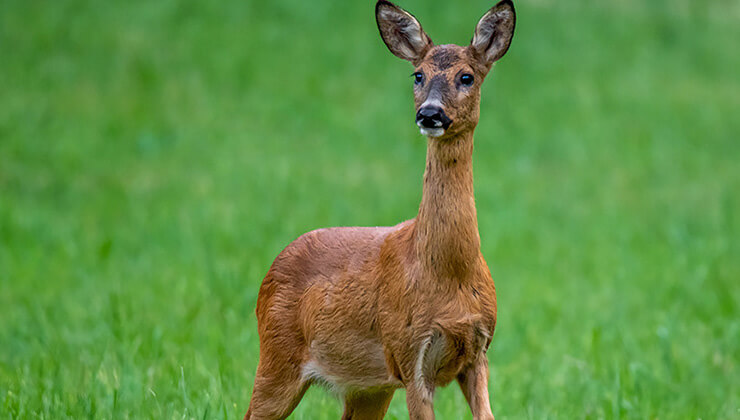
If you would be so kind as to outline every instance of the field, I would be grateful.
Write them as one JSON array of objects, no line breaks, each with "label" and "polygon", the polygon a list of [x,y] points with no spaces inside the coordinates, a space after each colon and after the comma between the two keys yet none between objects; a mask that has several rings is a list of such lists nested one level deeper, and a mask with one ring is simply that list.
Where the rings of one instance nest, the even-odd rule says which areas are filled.
[{"label": "field", "polygon": [[[41,1],[4,0],[0,4],[0,418],[240,419],[247,408],[259,351],[254,308],[260,280],[279,251],[302,232],[327,225],[390,225],[416,216],[426,147],[413,122],[411,66],[388,53],[376,30],[372,1]],[[514,44],[484,85],[475,154],[476,197],[483,250],[498,288],[499,320],[491,351],[491,395],[496,419],[740,419],[740,12],[739,2],[673,0],[596,2],[520,0]],[[477,20],[494,2],[405,0],[399,3],[414,13],[437,43],[468,43]],[[294,413],[294,419],[336,419],[342,404],[321,388],[312,388]],[[461,392],[453,385],[439,390],[434,403],[438,419],[471,418]],[[403,391],[397,392],[387,418],[408,418]]]}]

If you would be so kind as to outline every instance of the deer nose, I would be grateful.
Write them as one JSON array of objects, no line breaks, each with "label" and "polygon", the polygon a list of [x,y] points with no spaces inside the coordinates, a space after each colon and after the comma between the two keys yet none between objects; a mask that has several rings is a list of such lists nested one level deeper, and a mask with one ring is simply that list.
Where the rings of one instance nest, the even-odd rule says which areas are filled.
[{"label": "deer nose", "polygon": [[437,128],[441,128],[445,130],[448,128],[452,121],[447,117],[442,108],[435,106],[423,106],[418,111],[416,115],[416,122],[420,127],[432,129]]}]

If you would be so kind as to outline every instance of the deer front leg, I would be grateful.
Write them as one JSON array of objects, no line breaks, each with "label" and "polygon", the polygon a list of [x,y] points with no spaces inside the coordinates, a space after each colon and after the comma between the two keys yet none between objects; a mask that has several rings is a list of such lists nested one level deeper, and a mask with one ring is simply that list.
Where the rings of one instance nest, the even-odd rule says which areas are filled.
[{"label": "deer front leg", "polygon": [[434,420],[433,401],[433,388],[429,389],[424,383],[413,383],[411,386],[407,387],[406,393],[406,397],[410,420]]},{"label": "deer front leg", "polygon": [[476,361],[458,375],[457,380],[466,399],[471,409],[474,420],[494,420],[490,404],[488,390],[488,362],[485,353],[481,352]]},{"label": "deer front leg", "polygon": [[435,360],[436,350],[443,345],[441,333],[437,331],[422,339],[419,348],[412,365],[406,365],[414,367],[406,372],[406,397],[410,420],[434,420],[433,401],[433,397],[435,389]]}]

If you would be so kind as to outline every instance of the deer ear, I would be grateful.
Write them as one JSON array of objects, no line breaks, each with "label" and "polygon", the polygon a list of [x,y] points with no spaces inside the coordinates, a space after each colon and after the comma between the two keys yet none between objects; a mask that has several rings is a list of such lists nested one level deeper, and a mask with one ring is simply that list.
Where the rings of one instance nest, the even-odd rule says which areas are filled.
[{"label": "deer ear", "polygon": [[400,58],[410,61],[415,64],[424,57],[426,53],[433,45],[431,39],[423,30],[420,24],[414,16],[388,1],[384,0],[379,0],[376,5],[376,17],[377,23],[382,39],[390,51],[395,55]]},{"label": "deer ear", "polygon": [[477,24],[471,45],[476,54],[485,65],[490,66],[507,52],[513,36],[515,25],[515,12],[513,3],[509,0],[502,0],[488,11],[480,20]]}]

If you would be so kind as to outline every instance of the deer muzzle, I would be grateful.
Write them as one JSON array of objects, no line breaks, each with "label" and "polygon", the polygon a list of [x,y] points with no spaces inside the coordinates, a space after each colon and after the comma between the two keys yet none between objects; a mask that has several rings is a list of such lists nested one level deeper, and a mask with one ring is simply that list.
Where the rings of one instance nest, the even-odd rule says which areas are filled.
[{"label": "deer muzzle", "polygon": [[422,134],[434,137],[438,137],[442,135],[447,128],[451,125],[452,121],[445,113],[441,107],[432,105],[427,105],[419,108],[416,115],[416,122],[419,127]]}]

